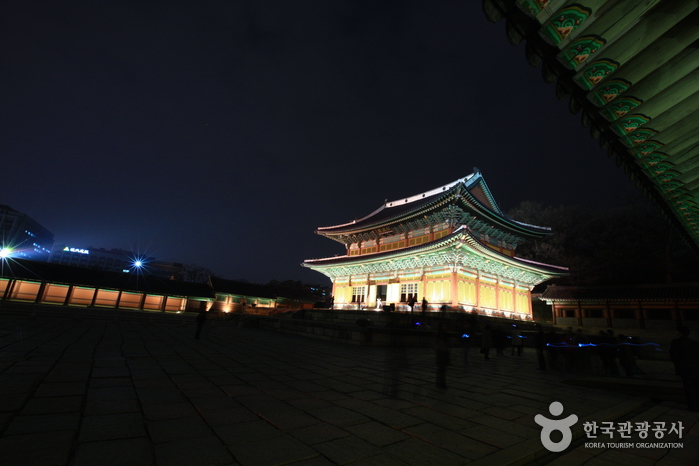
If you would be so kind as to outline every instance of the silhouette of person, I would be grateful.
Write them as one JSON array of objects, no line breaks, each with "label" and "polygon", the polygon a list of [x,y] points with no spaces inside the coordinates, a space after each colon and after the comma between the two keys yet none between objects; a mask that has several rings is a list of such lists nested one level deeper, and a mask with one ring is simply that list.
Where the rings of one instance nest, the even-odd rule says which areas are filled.
[{"label": "silhouette of person", "polygon": [[481,346],[481,351],[484,355],[484,360],[489,360],[489,353],[492,346],[492,336],[490,326],[487,324],[482,333]]},{"label": "silhouette of person", "polygon": [[195,335],[195,339],[200,339],[200,335],[203,327],[206,320],[207,315],[207,303],[203,301],[200,305],[200,309],[196,319],[197,323],[197,327]]},{"label": "silhouette of person", "polygon": [[617,343],[617,339],[611,329],[606,332],[604,331],[599,331],[600,339],[597,347],[599,356],[606,376],[607,375],[615,376],[619,375],[619,370],[616,363]]},{"label": "silhouette of person", "polygon": [[559,357],[561,350],[560,346],[562,342],[559,336],[556,332],[556,330],[552,328],[549,331],[546,337],[546,347],[548,354],[549,363],[550,367],[554,370],[558,370],[560,367],[559,362]]},{"label": "silhouette of person", "polygon": [[471,343],[471,339],[474,328],[472,321],[467,320],[461,329],[461,339],[463,350],[463,361],[465,368],[468,364],[468,358],[469,348]]},{"label": "silhouette of person", "polygon": [[503,330],[496,326],[492,331],[492,339],[494,344],[496,348],[496,354],[499,356],[503,354],[506,340],[507,340],[507,334]]},{"label": "silhouette of person", "polygon": [[410,309],[410,313],[413,314],[415,303],[417,302],[417,298],[416,295],[411,295],[408,300],[408,305]]},{"label": "silhouette of person", "polygon": [[618,337],[619,342],[618,345],[619,350],[618,351],[619,356],[620,364],[624,370],[627,377],[633,377],[634,373],[634,368],[635,364],[634,361],[633,351],[626,336],[620,334]]},{"label": "silhouette of person", "polygon": [[421,305],[421,311],[424,315],[428,307],[428,302],[426,298],[424,297],[423,297]]},{"label": "silhouette of person", "polygon": [[543,331],[543,327],[538,323],[534,325],[536,329],[535,341],[536,353],[537,353],[538,367],[539,370],[546,370],[546,363],[545,358],[544,351],[546,347],[546,337]]},{"label": "silhouette of person", "polygon": [[408,367],[408,362],[405,345],[401,331],[398,327],[398,319],[391,313],[387,326],[389,329],[389,345],[386,350],[385,358],[386,376],[384,384],[384,391],[395,398],[398,394],[401,376],[402,371]]},{"label": "silhouette of person", "polygon": [[591,350],[590,341],[581,328],[575,331],[575,336],[573,342],[577,355],[575,358],[576,365],[575,370],[582,373],[589,372],[591,367]]},{"label": "silhouette of person", "polygon": [[675,365],[676,373],[681,377],[687,399],[688,409],[692,411],[699,411],[699,342],[689,338],[690,329],[683,325],[679,325],[678,330],[680,337],[672,340],[670,347],[670,357]]},{"label": "silhouette of person", "polygon": [[446,381],[446,369],[450,362],[450,353],[446,323],[442,322],[439,326],[435,341],[435,348],[437,372],[436,385],[439,388],[447,388]]}]

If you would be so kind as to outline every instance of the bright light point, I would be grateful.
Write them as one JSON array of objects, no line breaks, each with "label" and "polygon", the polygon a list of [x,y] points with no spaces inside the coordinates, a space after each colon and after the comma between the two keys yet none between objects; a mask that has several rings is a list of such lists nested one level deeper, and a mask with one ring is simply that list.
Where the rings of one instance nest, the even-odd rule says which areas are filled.
[{"label": "bright light point", "polygon": [[11,250],[8,248],[3,248],[1,249],[0,250],[0,258],[4,259],[5,258],[9,257],[11,253]]},{"label": "bright light point", "polygon": [[134,262],[134,266],[137,267],[141,267],[143,265],[142,261],[138,260]]}]

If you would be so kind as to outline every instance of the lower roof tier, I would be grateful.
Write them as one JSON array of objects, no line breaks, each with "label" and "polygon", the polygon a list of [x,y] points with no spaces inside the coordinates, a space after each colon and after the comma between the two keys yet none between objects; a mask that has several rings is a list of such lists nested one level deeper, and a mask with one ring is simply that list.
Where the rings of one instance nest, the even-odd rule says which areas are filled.
[{"label": "lower roof tier", "polygon": [[381,273],[390,273],[418,269],[448,267],[455,272],[459,269],[468,269],[493,275],[525,285],[532,286],[552,278],[568,275],[568,268],[534,262],[520,258],[508,256],[492,249],[472,236],[466,227],[461,227],[449,236],[424,244],[397,250],[357,256],[342,256],[327,258],[306,260],[302,265],[324,274],[333,280],[343,277]]}]

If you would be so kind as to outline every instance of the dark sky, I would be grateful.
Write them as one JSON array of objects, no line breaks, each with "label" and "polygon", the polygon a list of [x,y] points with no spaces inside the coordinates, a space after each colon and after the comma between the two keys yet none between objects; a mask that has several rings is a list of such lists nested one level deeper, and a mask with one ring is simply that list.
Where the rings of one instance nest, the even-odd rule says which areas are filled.
[{"label": "dark sky", "polygon": [[566,107],[555,99],[554,87],[543,82],[540,69],[527,66],[523,48],[508,44],[503,23],[491,24],[484,18],[479,1],[288,1],[38,1],[5,2],[0,20],[0,157],[4,174],[0,202],[26,213],[54,233],[56,244],[131,249],[168,261],[200,264],[227,278],[243,278],[255,282],[292,279],[326,283],[323,275],[300,267],[302,260],[344,253],[341,244],[313,234],[316,227],[343,223],[370,213],[384,202],[438,187],[480,169],[504,211],[527,199],[545,204],[617,205],[636,190]]}]

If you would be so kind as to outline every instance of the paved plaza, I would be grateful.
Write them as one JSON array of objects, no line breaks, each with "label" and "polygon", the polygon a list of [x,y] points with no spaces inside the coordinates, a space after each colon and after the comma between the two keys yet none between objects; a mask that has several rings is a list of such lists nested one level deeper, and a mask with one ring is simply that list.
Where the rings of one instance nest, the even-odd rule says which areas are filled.
[{"label": "paved plaza", "polygon": [[[255,328],[241,327],[234,322],[208,321],[199,340],[194,339],[196,324],[192,317],[101,310],[68,312],[0,310],[0,465],[101,465],[244,465],[525,465],[530,464],[581,465],[687,465],[699,463],[699,430],[696,413],[688,412],[683,404],[566,383],[573,377],[562,371],[536,371],[536,355],[528,347],[522,357],[501,354],[486,361],[473,350],[465,367],[462,350],[453,348],[446,389],[435,388],[435,357],[432,348],[410,348],[406,350],[407,368],[390,365],[391,353],[383,348],[349,345]],[[591,447],[581,427],[584,422],[665,422],[668,427],[682,421],[682,438],[666,432],[663,442],[682,443],[682,448]],[[553,418],[548,409],[553,400],[562,403],[565,415],[576,414],[573,443],[562,453],[551,453],[542,446],[541,428],[533,419],[538,413]],[[646,362],[647,383],[665,384],[675,391],[679,387],[668,362]],[[619,383],[618,378],[589,378],[589,384]],[[639,442],[615,437],[604,439],[599,433],[595,442]],[[392,376],[397,382],[395,396],[390,394]],[[652,432],[644,442],[658,442]]]}]

